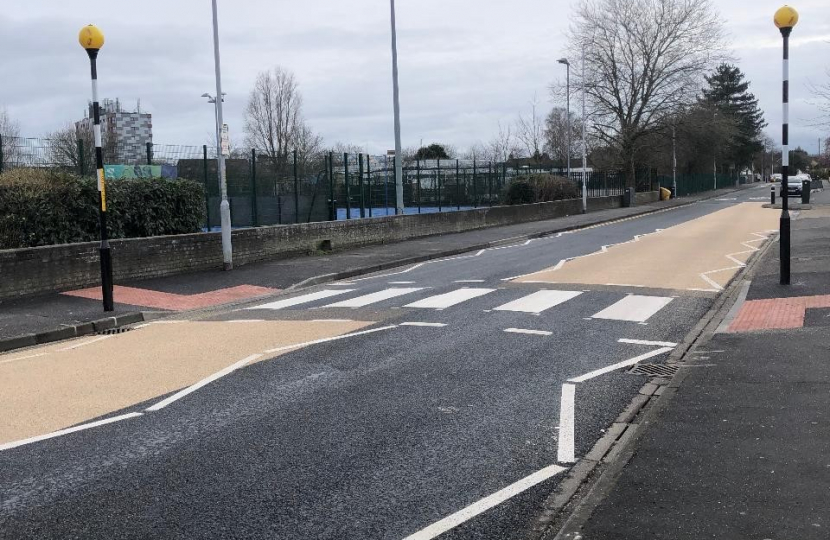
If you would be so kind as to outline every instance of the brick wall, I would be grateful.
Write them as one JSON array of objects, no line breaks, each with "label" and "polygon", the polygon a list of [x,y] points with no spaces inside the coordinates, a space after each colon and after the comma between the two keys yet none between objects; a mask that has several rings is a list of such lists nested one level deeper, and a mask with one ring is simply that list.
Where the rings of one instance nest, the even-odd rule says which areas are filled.
[{"label": "brick wall", "polygon": [[[528,205],[487,208],[456,212],[371,218],[348,221],[326,222],[241,229],[233,231],[234,264],[239,265],[307,253],[319,249],[322,242],[328,241],[335,250],[371,244],[396,242],[412,238],[465,231],[503,225],[551,219],[581,213],[580,199]],[[25,296],[92,286],[101,283],[97,242],[0,251],[0,299]],[[116,240],[111,242],[115,283],[222,267],[221,233],[198,233],[183,235]],[[589,199],[589,211],[621,207],[621,197]]]}]

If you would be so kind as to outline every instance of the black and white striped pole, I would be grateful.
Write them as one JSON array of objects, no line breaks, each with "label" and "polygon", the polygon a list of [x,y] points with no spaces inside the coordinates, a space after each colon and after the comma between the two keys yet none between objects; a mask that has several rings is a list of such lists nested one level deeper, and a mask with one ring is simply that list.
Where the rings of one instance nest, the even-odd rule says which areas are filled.
[{"label": "black and white striped pole", "polygon": [[776,12],[774,18],[775,24],[779,29],[783,38],[783,87],[782,147],[782,175],[781,186],[782,212],[780,218],[780,284],[785,285],[790,285],[790,218],[788,206],[789,147],[788,141],[789,121],[789,38],[793,28],[798,23],[798,13],[794,8],[785,5]]},{"label": "black and white striped pole", "polygon": [[104,35],[95,25],[88,25],[79,32],[79,42],[86,51],[90,59],[93,107],[93,113],[96,167],[99,196],[99,212],[101,243],[99,248],[102,285],[102,293],[104,310],[108,312],[114,311],[111,249],[108,243],[106,186],[102,153],[102,144],[97,86],[97,69],[96,62],[98,53],[104,43]]}]

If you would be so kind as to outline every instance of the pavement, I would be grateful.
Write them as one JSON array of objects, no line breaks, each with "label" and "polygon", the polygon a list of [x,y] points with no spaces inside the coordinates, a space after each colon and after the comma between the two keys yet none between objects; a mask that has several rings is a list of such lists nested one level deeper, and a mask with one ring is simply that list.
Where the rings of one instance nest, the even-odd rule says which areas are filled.
[{"label": "pavement", "polygon": [[779,285],[779,242],[772,243],[757,263],[735,286],[737,302],[721,314],[724,320],[692,347],[663,395],[635,421],[639,433],[620,449],[617,460],[603,465],[592,482],[546,534],[544,538],[594,540],[643,538],[675,540],[709,538],[798,539],[827,539],[830,535],[830,415],[830,191],[814,194],[811,209],[801,211],[792,222],[792,284]]},{"label": "pavement", "polygon": [[[77,338],[0,355],[0,380],[14,381],[0,397],[0,418],[6,418],[0,442],[0,531],[9,538],[255,538],[524,539],[533,534],[540,508],[620,422],[637,414],[632,405],[657,393],[651,377],[631,368],[661,369],[669,357],[685,349],[687,338],[724,296],[715,285],[695,287],[694,275],[670,288],[654,276],[669,276],[679,268],[737,274],[743,268],[734,251],[762,249],[764,242],[746,232],[763,230],[777,212],[761,208],[764,185],[640,216],[616,213],[614,221],[534,238],[519,235],[495,245],[225,305],[180,312],[115,335]],[[599,284],[575,274],[567,282],[524,283],[520,277],[545,271],[552,275],[589,259],[598,269],[619,263],[620,282]],[[639,245],[639,239],[666,234],[697,247],[675,252],[668,263],[661,243]],[[722,218],[738,212],[746,227],[724,228]],[[227,282],[221,286],[277,287],[275,282]],[[195,286],[160,292],[200,294],[207,291]],[[441,252],[441,238],[432,238],[436,252]]]},{"label": "pavement", "polygon": [[630,208],[606,210],[556,219],[425,238],[392,244],[376,245],[329,254],[289,258],[237,267],[233,272],[209,271],[138,281],[117,282],[114,290],[115,312],[103,313],[98,287],[18,299],[0,300],[0,351],[81,334],[76,329],[91,331],[89,322],[138,313],[162,314],[222,305],[231,302],[278,294],[316,278],[330,279],[355,274],[363,274],[415,260],[445,256],[492,246],[513,239],[534,237],[631,217],[691,203],[708,198],[729,196],[735,189],[726,189],[698,195]]}]

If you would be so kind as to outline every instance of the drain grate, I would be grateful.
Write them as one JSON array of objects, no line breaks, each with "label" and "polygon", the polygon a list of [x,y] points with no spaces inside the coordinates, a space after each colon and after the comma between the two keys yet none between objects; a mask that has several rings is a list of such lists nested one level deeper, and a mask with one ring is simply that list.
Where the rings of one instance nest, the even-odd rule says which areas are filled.
[{"label": "drain grate", "polygon": [[628,373],[638,375],[644,375],[652,377],[671,377],[675,375],[678,369],[678,366],[665,364],[638,364],[628,371]]},{"label": "drain grate", "polygon": [[103,330],[96,333],[99,335],[112,335],[121,334],[133,330],[133,327],[119,327]]}]

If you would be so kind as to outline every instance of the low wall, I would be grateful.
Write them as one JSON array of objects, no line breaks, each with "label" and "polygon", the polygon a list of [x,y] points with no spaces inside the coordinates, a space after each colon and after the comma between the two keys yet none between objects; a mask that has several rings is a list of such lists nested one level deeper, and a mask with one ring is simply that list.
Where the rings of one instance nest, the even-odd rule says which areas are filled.
[{"label": "low wall", "polygon": [[[460,232],[491,227],[551,219],[581,213],[581,199],[538,204],[494,207],[455,212],[381,217],[346,221],[324,222],[233,230],[234,265],[239,265],[309,253],[320,249],[325,242],[336,250],[372,244],[396,242],[419,237]],[[0,251],[0,299],[18,297],[93,286],[100,283],[98,242],[92,242]],[[184,235],[116,240],[111,241],[115,282],[164,276],[222,267],[221,233],[198,233]],[[621,207],[622,197],[589,198],[589,211]],[[637,205],[657,200],[657,194],[638,194]]]}]

